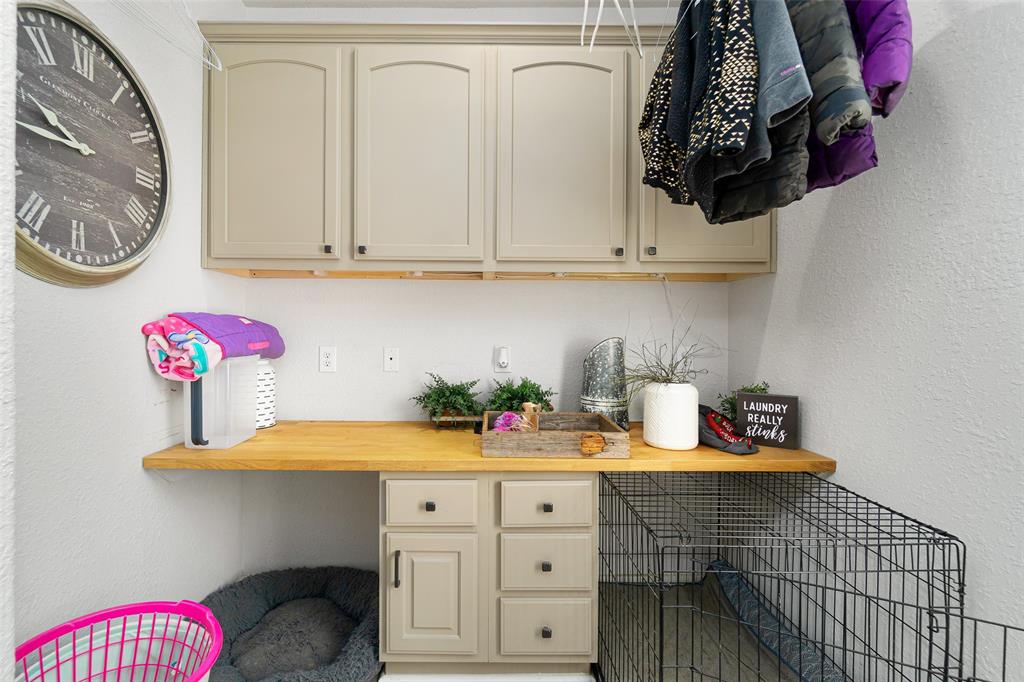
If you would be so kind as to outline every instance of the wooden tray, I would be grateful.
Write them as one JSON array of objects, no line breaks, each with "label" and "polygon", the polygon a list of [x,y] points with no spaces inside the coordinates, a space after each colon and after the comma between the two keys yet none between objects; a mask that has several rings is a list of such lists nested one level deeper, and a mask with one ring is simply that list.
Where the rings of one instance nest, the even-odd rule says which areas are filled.
[{"label": "wooden tray", "polygon": [[601,414],[589,413],[543,412],[538,415],[540,430],[524,432],[496,432],[491,430],[495,420],[502,412],[484,412],[482,437],[482,453],[484,457],[613,458],[630,458],[629,433]]}]

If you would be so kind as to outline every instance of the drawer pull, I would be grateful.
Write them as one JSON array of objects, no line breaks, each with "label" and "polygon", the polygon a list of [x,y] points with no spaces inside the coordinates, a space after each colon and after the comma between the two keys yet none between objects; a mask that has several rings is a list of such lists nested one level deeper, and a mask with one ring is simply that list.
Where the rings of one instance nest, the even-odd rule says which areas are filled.
[{"label": "drawer pull", "polygon": [[400,562],[401,550],[396,550],[394,558],[394,587],[399,588],[401,583],[400,578]]},{"label": "drawer pull", "polygon": [[547,626],[543,626],[541,629],[541,637],[544,639],[551,639],[553,636],[553,632],[551,628]]},{"label": "drawer pull", "polygon": [[553,566],[550,561],[542,561],[541,564],[541,571],[547,573],[552,572]]},{"label": "drawer pull", "polygon": [[435,501],[425,501],[425,510],[428,512],[435,512],[437,507]]},{"label": "drawer pull", "polygon": [[554,507],[553,503],[547,502],[542,503],[542,509],[544,513],[551,513],[554,511]]}]

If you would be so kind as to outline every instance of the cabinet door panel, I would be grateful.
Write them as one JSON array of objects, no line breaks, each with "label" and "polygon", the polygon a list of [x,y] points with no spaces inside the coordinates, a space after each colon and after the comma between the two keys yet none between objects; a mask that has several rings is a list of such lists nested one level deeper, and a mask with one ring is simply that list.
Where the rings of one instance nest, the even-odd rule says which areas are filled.
[{"label": "cabinet door panel", "polygon": [[407,533],[388,533],[386,539],[385,595],[387,612],[387,653],[460,654],[476,653],[478,632],[477,611],[478,550],[476,534]]},{"label": "cabinet door panel", "polygon": [[355,259],[439,259],[482,260],[483,254],[484,207],[483,186],[483,90],[484,48],[471,46],[377,46],[359,48],[356,53]]},{"label": "cabinet door panel", "polygon": [[[712,225],[707,223],[699,207],[671,203],[663,191],[641,184],[641,214],[638,249],[639,261],[658,262],[723,262],[749,262],[768,263],[771,259],[771,215],[751,220],[721,225]],[[652,50],[646,55],[646,74],[653,74],[662,55]],[[635,105],[643,107],[648,84],[641,83],[641,96]]]},{"label": "cabinet door panel", "polygon": [[644,261],[741,262],[769,262],[771,254],[771,216],[767,215],[750,220],[720,225],[707,224],[699,207],[672,204],[663,191],[644,186],[644,214],[641,228],[640,259]]},{"label": "cabinet door panel", "polygon": [[627,55],[624,49],[602,49],[589,54],[577,48],[559,47],[529,48],[510,47],[498,49],[498,126],[497,213],[498,231],[497,256],[499,260],[622,260],[616,251],[624,247],[626,225],[624,176],[628,148],[625,134]]},{"label": "cabinet door panel", "polygon": [[338,258],[338,154],[340,50],[337,46],[310,44],[305,45],[229,44],[216,46],[223,63],[223,71],[209,74],[209,232],[211,256],[225,258]]}]

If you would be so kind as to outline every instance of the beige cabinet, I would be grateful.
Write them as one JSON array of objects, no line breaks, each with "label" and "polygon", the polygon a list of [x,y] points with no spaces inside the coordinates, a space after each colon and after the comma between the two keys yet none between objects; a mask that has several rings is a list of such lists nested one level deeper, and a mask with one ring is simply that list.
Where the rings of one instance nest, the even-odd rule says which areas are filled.
[{"label": "beige cabinet", "polygon": [[639,252],[641,261],[682,262],[755,262],[768,263],[771,259],[772,218],[768,215],[750,220],[720,225],[711,225],[706,222],[700,209],[695,206],[672,204],[663,191],[644,186],[643,217],[641,222]]},{"label": "beige cabinet", "polygon": [[216,44],[224,70],[209,72],[207,107],[208,137],[207,247],[211,256],[218,258],[270,258],[337,259],[340,235],[339,212],[339,126],[340,47],[329,44],[240,44]]},{"label": "beige cabinet", "polygon": [[[767,215],[756,219],[721,225],[711,225],[707,223],[700,208],[696,206],[673,204],[663,191],[642,184],[638,249],[638,258],[641,263],[680,263],[683,268],[688,263],[764,264],[769,266],[772,258],[772,215]],[[645,58],[645,73],[653,74],[661,55],[659,51],[649,50]],[[645,102],[641,96],[635,103],[638,112]],[[646,93],[646,82],[640,91]]]},{"label": "beige cabinet", "polygon": [[386,555],[390,560],[388,568],[390,572],[385,583],[387,616],[386,643],[387,651],[395,653],[454,654],[473,654],[478,648],[477,593],[477,538],[476,534],[412,533],[387,533]]},{"label": "beige cabinet", "polygon": [[610,31],[592,51],[580,46],[570,26],[428,26],[206,24],[203,28],[225,66],[206,75],[204,266],[246,276],[446,278],[463,279],[541,278],[680,279],[723,282],[735,275],[772,272],[775,228],[771,217],[722,226],[707,225],[696,208],[671,205],[662,192],[641,185],[642,163],[636,127],[658,53],[651,51],[644,65],[623,36]]},{"label": "beige cabinet", "polygon": [[484,253],[484,48],[479,46],[435,46],[388,45],[360,47],[355,50],[355,76],[354,257],[358,260],[482,260]]},{"label": "beige cabinet", "polygon": [[497,260],[576,261],[624,260],[626,233],[626,171],[627,162],[626,115],[627,49],[601,48],[589,53],[578,47],[504,47],[498,49],[497,144]]},{"label": "beige cabinet", "polygon": [[591,473],[495,473],[439,475],[394,472],[380,474],[380,657],[390,672],[425,672],[409,666],[433,664],[435,672],[470,674],[497,670],[480,664],[515,665],[517,672],[585,672],[596,658],[598,586],[596,515],[597,503],[596,475]]}]

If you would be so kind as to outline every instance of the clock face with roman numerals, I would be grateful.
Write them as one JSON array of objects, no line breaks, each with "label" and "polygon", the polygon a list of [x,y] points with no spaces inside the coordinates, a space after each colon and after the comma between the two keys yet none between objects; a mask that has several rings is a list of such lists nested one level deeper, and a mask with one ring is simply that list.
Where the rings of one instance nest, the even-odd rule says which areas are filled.
[{"label": "clock face with roman numerals", "polygon": [[60,5],[44,7],[24,3],[18,7],[16,111],[16,228],[19,239],[19,258],[32,252],[35,266],[22,269],[57,283],[84,285],[106,282],[133,269],[147,255],[160,230],[168,198],[167,161],[158,120],[143,90],[130,68],[87,21]]}]

